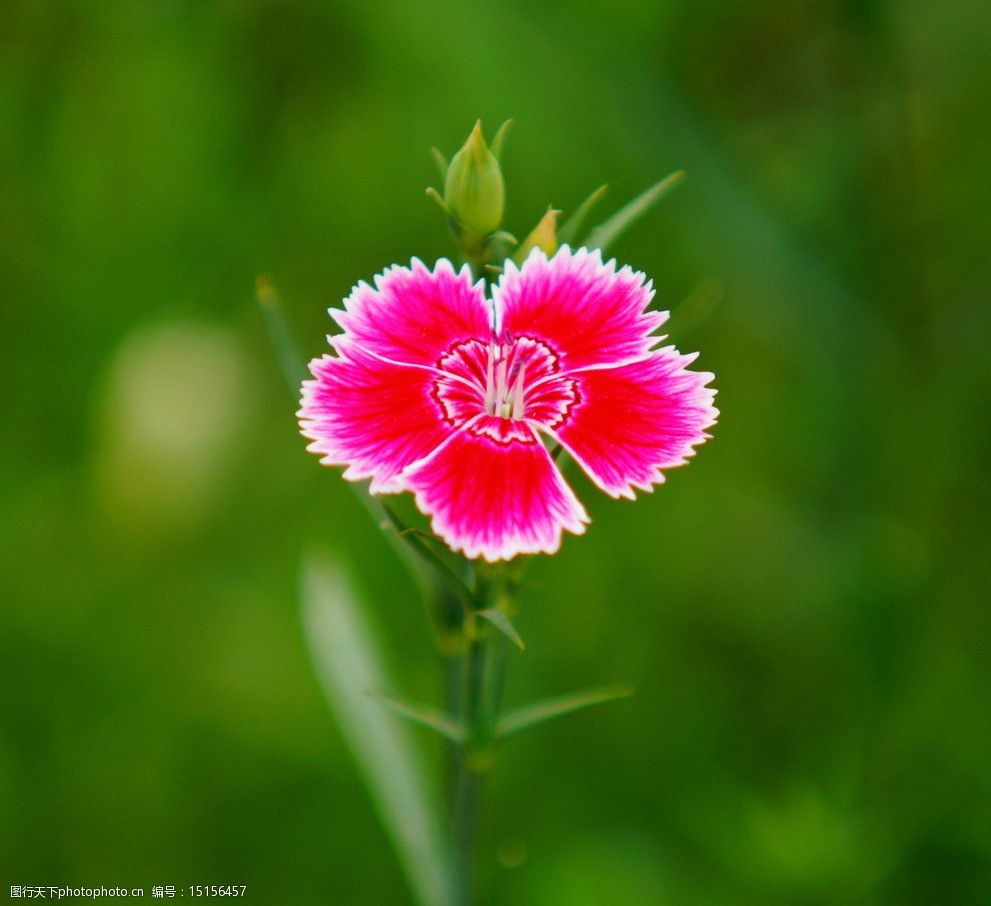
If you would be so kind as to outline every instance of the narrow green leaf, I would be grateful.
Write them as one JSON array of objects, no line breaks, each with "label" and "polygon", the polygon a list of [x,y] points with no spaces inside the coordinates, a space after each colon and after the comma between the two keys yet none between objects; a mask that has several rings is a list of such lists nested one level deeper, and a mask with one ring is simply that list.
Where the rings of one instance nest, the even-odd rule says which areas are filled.
[{"label": "narrow green leaf", "polygon": [[592,192],[581,204],[558,231],[557,236],[559,244],[572,244],[579,230],[594,206],[606,193],[608,186],[604,184]]},{"label": "narrow green leaf", "polygon": [[447,217],[453,221],[454,217],[444,200],[438,191],[432,187],[428,187],[425,192],[441,209]]},{"label": "narrow green leaf", "polygon": [[495,158],[501,163],[503,147],[506,135],[512,123],[511,119],[503,122],[497,131],[490,145],[490,149]]},{"label": "narrow green leaf", "polygon": [[684,179],[684,171],[676,171],[658,182],[633,199],[603,223],[593,229],[584,244],[591,249],[599,249],[603,251],[655,204]]},{"label": "narrow green leaf", "polygon": [[303,358],[288,323],[280,296],[274,285],[266,275],[259,275],[256,279],[256,298],[271,342],[275,350],[281,371],[288,387],[294,397],[298,402],[301,382],[308,377]]},{"label": "narrow green leaf", "polygon": [[304,561],[301,579],[302,618],[307,640],[322,687],[413,890],[416,901],[423,906],[453,906],[449,884],[451,859],[441,820],[442,811],[436,789],[405,724],[379,706],[367,690],[390,687],[376,640],[342,571],[330,561],[310,558]]},{"label": "narrow green leaf", "polygon": [[447,171],[449,165],[447,160],[439,149],[435,147],[431,147],[431,154],[437,166],[442,186],[446,180]]},{"label": "narrow green leaf", "polygon": [[503,717],[497,727],[497,735],[502,739],[529,727],[592,705],[627,697],[633,693],[632,688],[625,686],[614,686],[580,692],[538,702],[522,708]]},{"label": "narrow green leaf", "polygon": [[372,694],[373,698],[396,714],[416,724],[433,730],[453,742],[458,743],[462,742],[464,738],[464,732],[459,722],[454,721],[437,709],[426,706],[409,703],[383,694]]},{"label": "narrow green leaf", "polygon": [[396,530],[397,537],[408,543],[412,548],[442,576],[452,584],[455,590],[462,598],[466,604],[472,604],[474,597],[472,591],[451,565],[434,547],[438,542],[435,536],[407,526],[393,507],[382,498],[377,498],[381,509]]},{"label": "narrow green leaf", "polygon": [[502,633],[515,645],[522,651],[525,650],[525,644],[508,616],[501,610],[497,608],[490,608],[477,611],[477,616],[482,617]]},{"label": "narrow green leaf", "polygon": [[425,191],[428,196],[438,205],[443,212],[449,228],[453,236],[457,239],[464,233],[463,228],[438,191],[432,187],[428,187]]}]

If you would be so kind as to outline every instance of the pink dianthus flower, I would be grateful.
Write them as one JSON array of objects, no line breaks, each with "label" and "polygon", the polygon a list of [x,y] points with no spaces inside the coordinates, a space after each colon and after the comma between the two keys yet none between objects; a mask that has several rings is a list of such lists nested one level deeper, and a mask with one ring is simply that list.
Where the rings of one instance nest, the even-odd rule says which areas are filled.
[{"label": "pink dianthus flower", "polygon": [[373,495],[411,491],[420,510],[431,517],[432,530],[455,550],[491,561],[559,549],[563,531],[581,534],[589,520],[586,511],[564,479],[547,447],[559,444],[609,496],[631,498],[665,480],[662,470],[685,463],[717,417],[710,374],[686,369],[696,355],[682,355],[672,346],[654,349],[663,338],[653,334],[669,314],[646,310],[654,294],[643,274],[603,262],[599,253],[563,246],[551,259],[535,249],[519,270],[509,259],[489,302],[466,266],[457,272],[448,260],[440,260],[432,271],[415,258],[410,267],[392,266],[370,284],[359,282],[340,310],[330,310],[344,333],[328,338],[336,353],[311,361],[312,380],[304,381],[299,415],[302,432],[324,464],[346,466],[344,478],[369,481]]}]

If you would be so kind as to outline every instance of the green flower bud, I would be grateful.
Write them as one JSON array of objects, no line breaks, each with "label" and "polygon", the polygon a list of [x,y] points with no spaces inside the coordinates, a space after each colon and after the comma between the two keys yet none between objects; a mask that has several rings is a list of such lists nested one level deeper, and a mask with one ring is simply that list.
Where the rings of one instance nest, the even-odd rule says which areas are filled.
[{"label": "green flower bud", "polygon": [[504,182],[499,162],[486,145],[479,120],[465,144],[453,157],[447,170],[445,185],[444,201],[448,209],[465,231],[477,237],[483,237],[498,229],[503,217],[504,203]]},{"label": "green flower bud", "polygon": [[514,259],[518,264],[522,264],[534,248],[540,248],[549,256],[554,254],[558,246],[556,234],[556,220],[561,212],[549,207],[546,213],[527,237],[514,255]]}]

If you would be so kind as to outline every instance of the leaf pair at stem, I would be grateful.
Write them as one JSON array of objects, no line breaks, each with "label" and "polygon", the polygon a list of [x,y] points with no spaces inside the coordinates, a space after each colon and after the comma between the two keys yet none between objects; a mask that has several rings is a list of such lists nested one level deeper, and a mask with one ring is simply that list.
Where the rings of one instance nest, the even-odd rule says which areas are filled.
[{"label": "leaf pair at stem", "polygon": [[[499,742],[523,730],[596,704],[603,703],[627,697],[634,691],[629,686],[608,686],[591,689],[547,699],[523,707],[501,717],[496,724],[495,741]],[[374,697],[392,712],[414,723],[435,731],[452,742],[460,744],[467,738],[461,721],[431,707],[411,703],[383,694],[378,694]]]}]

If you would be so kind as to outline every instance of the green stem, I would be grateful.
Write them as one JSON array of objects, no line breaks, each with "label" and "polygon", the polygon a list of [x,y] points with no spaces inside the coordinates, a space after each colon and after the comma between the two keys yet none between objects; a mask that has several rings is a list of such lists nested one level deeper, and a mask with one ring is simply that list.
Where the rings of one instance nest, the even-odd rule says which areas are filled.
[{"label": "green stem", "polygon": [[454,819],[455,841],[455,879],[453,903],[457,906],[470,906],[474,901],[474,851],[478,806],[483,784],[483,775],[466,768],[461,771],[458,781],[456,812]]},{"label": "green stem", "polygon": [[488,684],[488,709],[487,720],[490,733],[494,733],[498,723],[506,670],[506,656],[508,649],[507,639],[499,633],[493,633],[489,630],[491,637],[489,659]]},{"label": "green stem", "polygon": [[459,906],[469,906],[473,902],[475,842],[478,806],[484,779],[484,759],[480,758],[479,748],[483,735],[486,650],[489,632],[482,638],[477,637],[477,625],[473,613],[466,618],[466,634],[468,638],[463,667],[462,718],[465,731],[465,739],[459,752],[453,817],[455,860],[455,903]]},{"label": "green stem", "polygon": [[453,807],[452,811],[455,860],[453,886],[455,906],[470,906],[474,902],[476,841],[478,812],[485,779],[492,765],[495,728],[497,724],[505,667],[505,647],[502,635],[477,616],[477,612],[488,607],[497,596],[502,582],[501,576],[484,577],[476,572],[476,591],[471,608],[465,613],[464,632],[466,641],[462,668],[461,717],[465,733],[457,757],[457,774],[453,790]]}]

